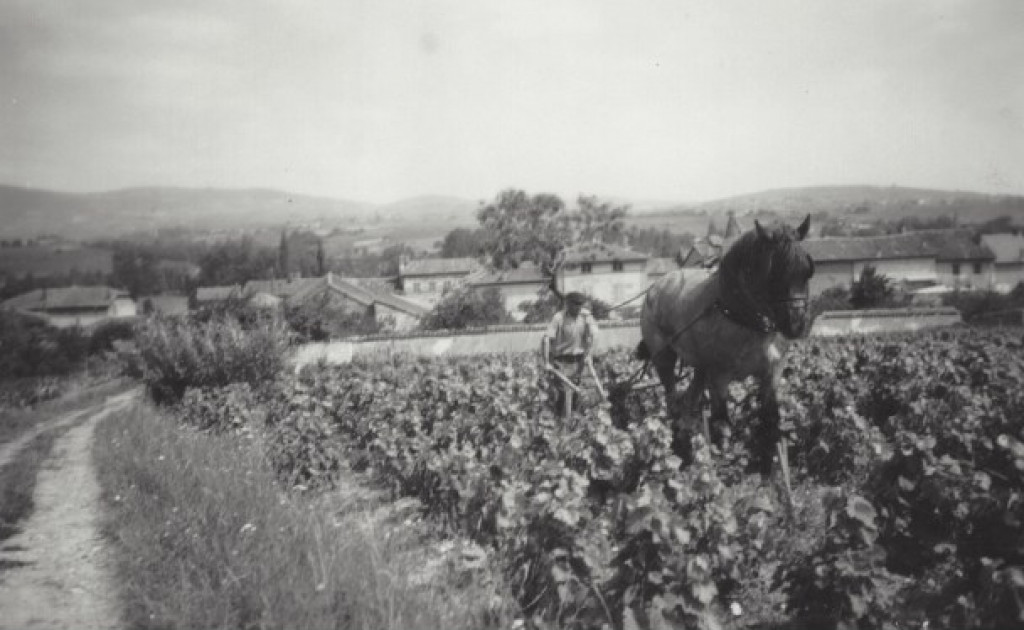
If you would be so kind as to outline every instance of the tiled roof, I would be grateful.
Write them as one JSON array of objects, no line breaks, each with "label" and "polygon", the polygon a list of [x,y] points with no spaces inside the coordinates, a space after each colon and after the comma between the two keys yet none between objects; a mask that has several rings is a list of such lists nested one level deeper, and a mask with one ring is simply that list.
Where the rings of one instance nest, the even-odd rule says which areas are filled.
[{"label": "tiled roof", "polygon": [[982,236],[982,242],[995,254],[995,263],[1001,263],[1020,262],[1024,261],[1024,237],[1016,234],[988,234]]},{"label": "tiled roof", "polygon": [[518,268],[505,270],[479,270],[466,279],[468,284],[475,285],[518,284],[546,284],[549,280],[535,264],[525,263]]},{"label": "tiled roof", "polygon": [[569,263],[594,262],[629,261],[644,261],[648,260],[648,255],[619,246],[602,243],[581,243],[564,249],[564,262]]},{"label": "tiled roof", "polygon": [[480,265],[475,258],[424,258],[405,261],[400,265],[399,276],[405,276],[448,275],[467,274],[478,269]]},{"label": "tiled roof", "polygon": [[5,307],[28,310],[45,311],[65,309],[88,308],[108,308],[117,298],[128,297],[127,292],[104,286],[95,286],[83,287],[74,286],[62,288],[39,289],[8,299],[3,303]]},{"label": "tiled roof", "polygon": [[245,284],[244,293],[246,296],[253,295],[257,293],[263,293],[286,299],[296,294],[304,291],[321,282],[321,278],[290,278],[288,279],[260,280],[254,280],[250,281]]},{"label": "tiled roof", "polygon": [[242,297],[242,288],[238,285],[231,286],[224,286],[202,287],[197,288],[196,299],[199,302],[219,301]]},{"label": "tiled roof", "polygon": [[802,247],[816,261],[851,261],[906,258],[934,258],[941,261],[970,260],[992,260],[996,257],[986,245],[976,242],[970,231],[958,230],[932,230],[874,237],[810,239],[803,242]]},{"label": "tiled roof", "polygon": [[420,317],[428,313],[430,309],[424,307],[416,303],[393,294],[383,293],[374,295],[376,303],[383,305],[389,308],[415,316]]}]

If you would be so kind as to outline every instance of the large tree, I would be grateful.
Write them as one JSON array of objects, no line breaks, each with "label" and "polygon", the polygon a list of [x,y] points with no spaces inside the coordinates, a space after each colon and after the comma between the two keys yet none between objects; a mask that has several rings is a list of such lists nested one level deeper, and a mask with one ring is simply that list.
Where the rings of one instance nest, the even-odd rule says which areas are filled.
[{"label": "large tree", "polygon": [[570,210],[558,196],[550,194],[529,195],[525,191],[510,189],[500,193],[495,200],[479,209],[478,216],[483,232],[483,241],[492,266],[498,269],[515,268],[528,260],[546,269],[552,269],[564,248],[575,243],[595,240],[616,243],[623,241],[624,221],[629,207],[603,203],[593,196],[579,196],[576,209]]}]

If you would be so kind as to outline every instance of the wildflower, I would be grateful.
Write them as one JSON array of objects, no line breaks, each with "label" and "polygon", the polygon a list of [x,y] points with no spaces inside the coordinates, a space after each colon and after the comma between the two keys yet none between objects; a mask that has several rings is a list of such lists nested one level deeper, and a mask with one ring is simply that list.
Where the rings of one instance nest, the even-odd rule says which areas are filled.
[{"label": "wildflower", "polygon": [[256,530],[256,526],[250,523],[245,523],[240,530],[239,534],[244,534],[248,532]]}]

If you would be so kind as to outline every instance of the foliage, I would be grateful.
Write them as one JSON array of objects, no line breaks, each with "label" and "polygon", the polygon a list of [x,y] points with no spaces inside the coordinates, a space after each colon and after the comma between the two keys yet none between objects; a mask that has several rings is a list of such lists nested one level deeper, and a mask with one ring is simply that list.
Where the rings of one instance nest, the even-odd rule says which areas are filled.
[{"label": "foliage", "polygon": [[99,325],[93,329],[89,342],[89,353],[94,354],[104,352],[114,351],[114,341],[128,341],[134,338],[136,322],[132,320],[110,320]]},{"label": "foliage", "polygon": [[227,318],[200,323],[157,317],[148,320],[139,328],[136,339],[144,371],[143,380],[155,401],[163,403],[179,401],[188,387],[214,387],[243,382],[255,385],[275,378],[282,371],[289,340],[288,331],[283,322],[276,318],[268,318],[245,330],[237,321]]},{"label": "foliage", "polygon": [[877,273],[873,266],[865,266],[862,270],[861,275],[851,286],[849,300],[854,309],[866,309],[882,307],[891,298],[893,291],[889,279],[885,275]]},{"label": "foliage", "polygon": [[10,311],[0,310],[0,379],[66,375],[81,368],[88,354],[90,342],[88,334],[78,327],[56,329],[34,318]]},{"label": "foliage", "polygon": [[850,301],[850,291],[845,287],[839,286],[837,287],[829,287],[811,299],[809,307],[809,316],[812,321],[823,312],[837,310],[848,310],[852,308]]},{"label": "foliage", "polygon": [[342,338],[349,336],[371,334],[379,332],[381,327],[370,310],[354,310],[334,303],[329,294],[324,294],[318,298],[307,299],[299,304],[285,304],[284,316],[289,327],[297,334],[299,341],[323,341]]},{"label": "foliage", "polygon": [[498,269],[518,268],[523,262],[530,261],[542,268],[552,268],[564,247],[575,243],[596,240],[607,242],[621,242],[625,230],[624,220],[629,208],[600,202],[596,197],[580,195],[576,209],[570,211],[559,197],[549,194],[529,195],[521,190],[508,189],[500,193],[493,202],[479,209],[477,214],[483,233],[484,250],[491,255],[491,265]]},{"label": "foliage", "polygon": [[420,322],[420,328],[424,330],[450,330],[506,323],[513,321],[505,309],[504,300],[498,288],[489,288],[482,290],[471,288],[462,288],[448,293],[441,300]]},{"label": "foliage", "polygon": [[443,258],[477,257],[486,251],[486,231],[482,228],[471,229],[467,228],[457,228],[447,233],[442,242],[439,255]]},{"label": "foliage", "polygon": [[1008,294],[1002,294],[992,291],[957,291],[947,295],[943,299],[944,305],[951,306],[958,308],[965,322],[973,322],[989,314],[1012,309],[1024,307],[1024,283],[1020,283]]},{"label": "foliage", "polygon": [[242,382],[219,387],[190,388],[186,389],[179,408],[179,415],[190,425],[202,430],[207,430],[217,433],[234,430],[239,430],[252,424],[252,417],[257,406],[254,394],[249,384]]},{"label": "foliage", "polygon": [[[535,359],[523,356],[425,359],[394,357],[308,370],[300,380],[279,381],[267,406],[274,464],[285,483],[329,487],[347,461],[399,495],[414,497],[437,526],[473,538],[482,556],[499,565],[530,627],[719,628],[740,608],[752,611],[743,625],[802,623],[807,627],[886,628],[927,621],[937,627],[988,628],[1021,625],[1024,565],[1019,543],[1024,535],[1024,392],[1024,346],[1019,331],[963,329],[918,334],[799,341],[787,356],[779,391],[781,426],[788,440],[796,493],[805,503],[782,515],[780,495],[745,470],[759,448],[758,403],[752,383],[733,384],[729,403],[735,423],[712,445],[697,437],[683,441],[669,426],[658,391],[626,392],[614,406],[585,394],[586,406],[563,421],[553,416]],[[636,367],[626,350],[596,356],[599,372],[613,384]]]},{"label": "foliage", "polygon": [[238,240],[227,241],[213,246],[202,257],[199,263],[201,270],[197,283],[202,286],[226,286],[244,283],[254,279],[265,279],[273,277],[278,262],[277,253],[272,247],[258,245],[249,237],[244,237]]}]

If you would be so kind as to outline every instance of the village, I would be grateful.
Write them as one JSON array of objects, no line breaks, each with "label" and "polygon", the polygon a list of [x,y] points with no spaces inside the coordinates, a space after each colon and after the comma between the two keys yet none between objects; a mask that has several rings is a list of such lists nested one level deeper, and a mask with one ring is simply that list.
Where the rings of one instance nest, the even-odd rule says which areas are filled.
[{"label": "village", "polygon": [[[573,244],[563,249],[557,269],[547,270],[527,260],[513,269],[492,269],[482,257],[401,256],[395,276],[351,277],[332,272],[308,278],[294,272],[284,279],[254,280],[227,286],[197,286],[193,295],[163,294],[133,299],[127,291],[107,286],[71,286],[37,289],[4,300],[0,307],[37,318],[55,327],[94,327],[110,320],[128,320],[152,313],[179,316],[192,310],[230,301],[269,310],[308,303],[330,304],[334,309],[378,321],[382,333],[408,333],[417,329],[423,317],[451,292],[496,290],[511,321],[523,321],[523,305],[536,301],[550,287],[562,294],[578,291],[610,308],[611,319],[628,319],[638,316],[643,294],[655,280],[675,269],[701,277],[746,228],[731,211],[722,230],[711,224],[707,233],[671,257],[654,257],[622,245],[594,241]],[[812,299],[835,289],[849,289],[868,267],[886,279],[908,305],[933,306],[942,304],[944,297],[958,293],[1008,293],[1024,280],[1024,238],[1020,231],[981,235],[968,227],[903,232],[881,236],[809,238],[803,245],[815,262],[815,272],[809,286]]]}]

